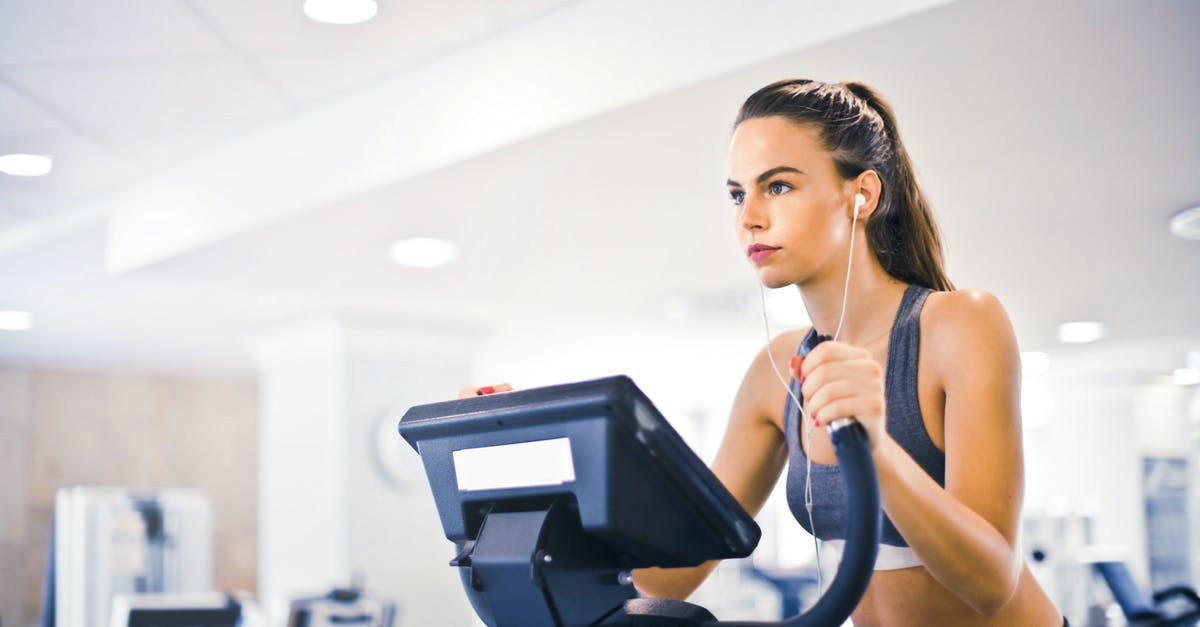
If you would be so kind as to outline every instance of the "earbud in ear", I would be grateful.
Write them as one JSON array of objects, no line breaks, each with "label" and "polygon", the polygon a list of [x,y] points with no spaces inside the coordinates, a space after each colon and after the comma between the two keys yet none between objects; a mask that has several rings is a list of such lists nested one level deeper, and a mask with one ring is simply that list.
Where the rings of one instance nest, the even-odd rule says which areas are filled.
[{"label": "earbud in ear", "polygon": [[861,193],[855,194],[854,203],[854,208],[855,218],[857,218],[858,213],[860,209],[866,202],[866,197]]}]

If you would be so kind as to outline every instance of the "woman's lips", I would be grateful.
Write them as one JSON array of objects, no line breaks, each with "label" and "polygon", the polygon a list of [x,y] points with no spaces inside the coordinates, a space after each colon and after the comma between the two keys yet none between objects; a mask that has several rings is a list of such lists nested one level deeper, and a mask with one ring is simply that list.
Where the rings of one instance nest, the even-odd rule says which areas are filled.
[{"label": "woman's lips", "polygon": [[779,248],[767,246],[759,244],[756,244],[748,248],[748,255],[753,262],[758,263],[780,249]]}]

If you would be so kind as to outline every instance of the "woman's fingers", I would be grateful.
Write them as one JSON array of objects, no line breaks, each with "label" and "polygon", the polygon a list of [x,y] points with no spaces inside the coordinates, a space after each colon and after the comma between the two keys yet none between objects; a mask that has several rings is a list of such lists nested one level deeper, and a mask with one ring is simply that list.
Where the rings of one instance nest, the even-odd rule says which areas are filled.
[{"label": "woman's fingers", "polygon": [[881,369],[873,360],[858,360],[827,363],[810,371],[802,381],[802,391],[807,402],[816,399],[817,394],[827,386],[840,381],[852,381],[860,383],[864,392],[870,391],[882,394],[883,390],[883,381]]},{"label": "woman's fingers", "polygon": [[873,427],[884,418],[884,391],[883,370],[866,349],[833,342],[825,342],[817,347],[793,369],[800,371],[805,407],[810,417],[821,427],[839,418],[855,417]]},{"label": "woman's fingers", "polygon": [[801,370],[804,358],[798,355],[795,355],[790,358],[789,366],[793,378],[800,380],[802,376]]},{"label": "woman's fingers", "polygon": [[459,399],[511,391],[514,389],[509,383],[499,383],[497,384],[478,387],[465,387],[460,389],[457,396]]},{"label": "woman's fingers", "polygon": [[826,364],[858,360],[872,360],[871,353],[866,349],[833,341],[827,341],[818,345],[805,357],[800,360],[800,367],[801,375],[805,377],[811,376],[813,371]]},{"label": "woman's fingers", "polygon": [[475,387],[465,387],[460,389],[457,395],[457,399],[461,399],[476,396],[476,391],[479,389]]},{"label": "woman's fingers", "polygon": [[884,416],[885,408],[881,397],[869,394],[861,394],[833,398],[819,405],[814,404],[810,414],[816,426],[824,426],[840,418],[855,418],[861,422],[873,424]]}]

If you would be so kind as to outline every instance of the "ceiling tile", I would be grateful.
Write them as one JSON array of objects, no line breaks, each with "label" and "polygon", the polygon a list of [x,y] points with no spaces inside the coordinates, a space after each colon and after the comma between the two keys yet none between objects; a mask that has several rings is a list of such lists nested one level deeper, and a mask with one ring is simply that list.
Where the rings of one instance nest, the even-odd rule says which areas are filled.
[{"label": "ceiling tile", "polygon": [[143,149],[166,143],[193,144],[197,138],[208,146],[287,113],[289,109],[280,96],[229,53],[219,60],[208,61],[157,63],[136,67],[125,65],[90,67],[62,67],[9,70],[10,78],[88,127],[114,140],[119,148],[133,147],[131,154],[145,154]]},{"label": "ceiling tile", "polygon": [[31,218],[32,212],[19,201],[16,194],[12,193],[3,179],[7,176],[0,173],[0,232],[24,222]]},{"label": "ceiling tile", "polygon": [[[0,76],[0,134],[19,132],[37,131],[62,127],[61,122],[44,110],[4,83]],[[4,150],[5,146],[0,146],[0,151]]]},{"label": "ceiling tile", "polygon": [[261,61],[262,67],[293,100],[300,104],[309,104],[368,86],[398,71],[392,59],[380,55],[344,53],[339,55],[329,56],[316,55],[310,56],[271,57]]},{"label": "ceiling tile", "polygon": [[20,204],[30,217],[43,217],[56,212],[66,210],[114,187],[132,182],[144,175],[144,165],[111,152],[72,132],[64,130],[51,132],[17,134],[0,132],[0,153],[8,146],[28,145],[36,147],[30,152],[53,155],[54,161],[53,170],[47,176],[34,178],[20,178],[0,176],[0,198]]},{"label": "ceiling tile", "polygon": [[492,0],[445,0],[435,3],[415,3],[381,2],[377,16],[368,22],[351,25],[331,25],[313,21],[303,14],[300,2],[246,2],[239,0],[193,0],[192,6],[204,14],[241,49],[253,53],[307,55],[369,51],[391,57],[397,66],[402,66],[443,46],[460,43],[485,35],[558,4],[563,4],[562,0],[525,3],[524,10],[498,6]]},{"label": "ceiling tile", "polygon": [[79,62],[88,65],[106,60],[197,56],[222,53],[226,46],[177,0],[108,0],[93,2],[82,2],[75,0],[39,0],[35,2],[0,2],[0,66],[70,62]]},{"label": "ceiling tile", "polygon": [[488,0],[447,0],[437,3],[382,3],[377,18],[362,24],[341,26],[317,23],[304,16],[298,3],[264,3],[227,0],[194,0],[193,5],[227,36],[232,44],[265,69],[298,101],[309,102],[362,86],[489,35],[566,3],[562,0],[533,0],[499,3]]}]

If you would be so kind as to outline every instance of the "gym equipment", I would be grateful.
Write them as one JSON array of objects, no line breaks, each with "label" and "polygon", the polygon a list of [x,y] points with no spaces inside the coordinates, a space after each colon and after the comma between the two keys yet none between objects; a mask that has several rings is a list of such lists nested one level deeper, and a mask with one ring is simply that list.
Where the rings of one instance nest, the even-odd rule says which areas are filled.
[{"label": "gym equipment", "polygon": [[[1193,588],[1181,585],[1154,592],[1151,598],[1147,598],[1134,582],[1123,561],[1105,561],[1093,563],[1093,567],[1110,588],[1124,615],[1132,627],[1178,627],[1196,625],[1200,620],[1200,599]],[[1180,607],[1169,607],[1175,604],[1176,599],[1181,600]]]},{"label": "gym equipment", "polygon": [[51,543],[44,586],[42,624],[60,627],[92,627],[109,624],[114,596],[125,594],[174,593],[202,593],[211,590],[212,566],[212,529],[209,502],[203,493],[185,489],[142,491],[112,487],[72,487],[59,490],[56,497]]},{"label": "gym equipment", "polygon": [[776,623],[719,622],[703,607],[680,601],[638,598],[629,572],[634,568],[695,566],[711,559],[745,557],[761,537],[759,527],[627,376],[435,403],[410,408],[399,424],[399,432],[421,456],[446,537],[459,547],[451,566],[459,568],[467,596],[479,617],[491,627],[796,625],[804,627],[842,625],[870,583],[881,527],[880,495],[864,429],[853,420],[842,420],[829,427],[845,483],[849,519],[843,563],[828,590],[807,613]]},{"label": "gym equipment", "polygon": [[365,596],[359,584],[344,588],[335,588],[325,595],[317,597],[296,600],[291,603],[287,627],[325,627],[333,625],[354,625],[362,627],[392,627],[396,612],[396,604]]},{"label": "gym equipment", "polygon": [[156,594],[150,595],[117,595],[112,602],[112,618],[108,625],[115,627],[238,627],[244,624],[241,602],[231,596],[219,593],[185,595]]},{"label": "gym equipment", "polygon": [[810,590],[819,587],[818,576],[811,570],[807,569],[803,570],[760,568],[750,564],[744,572],[754,578],[767,583],[780,595],[781,611],[781,616],[792,616],[801,613],[802,609],[801,604],[805,594]]}]

